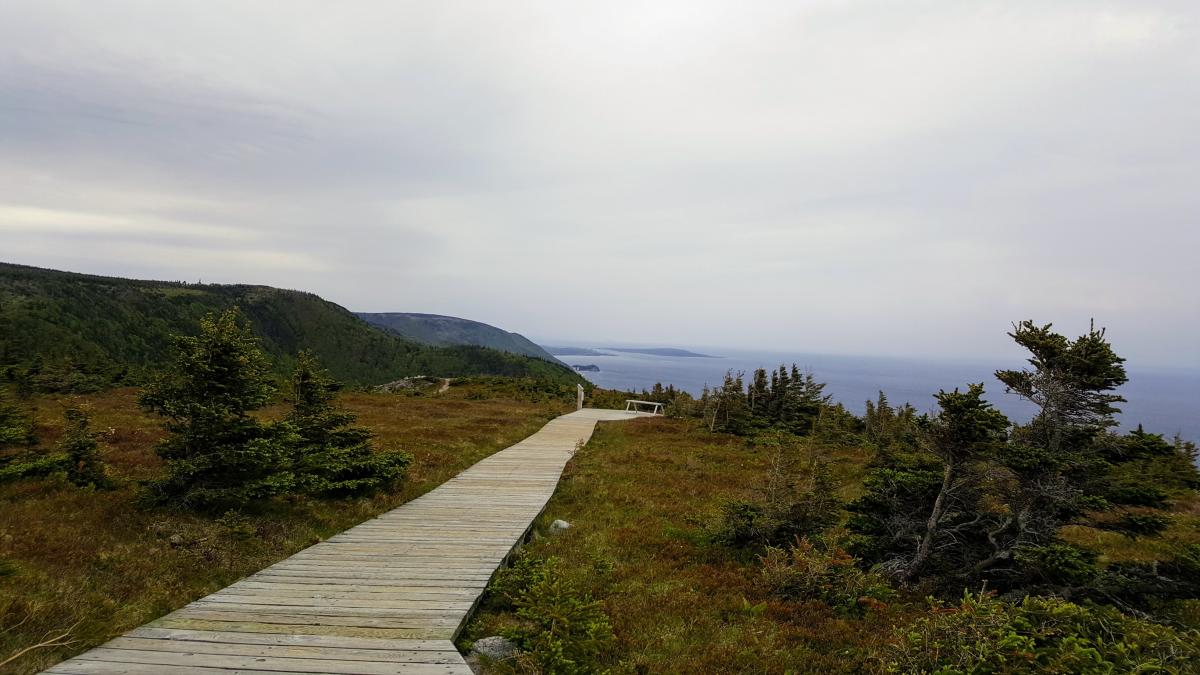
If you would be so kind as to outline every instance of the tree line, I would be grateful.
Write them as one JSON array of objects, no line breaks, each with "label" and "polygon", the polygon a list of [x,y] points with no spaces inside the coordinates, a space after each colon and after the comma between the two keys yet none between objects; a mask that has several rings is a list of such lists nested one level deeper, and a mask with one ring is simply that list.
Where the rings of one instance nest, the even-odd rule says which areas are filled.
[{"label": "tree line", "polygon": [[[151,502],[209,511],[238,508],[284,494],[335,496],[362,493],[388,486],[401,479],[412,458],[404,452],[375,450],[368,430],[354,425],[355,417],[334,403],[339,386],[310,352],[299,352],[290,380],[291,411],[279,421],[267,421],[253,414],[268,404],[278,393],[272,367],[239,309],[234,308],[202,318],[198,335],[173,335],[170,362],[147,382],[139,398],[140,407],[163,418],[168,434],[154,449],[167,465],[164,477],[145,483],[145,496]],[[32,420],[11,401],[0,401],[0,449],[10,448],[0,455],[0,481],[64,471],[75,484],[103,489],[109,486],[86,411],[76,406],[66,410],[67,432],[56,453],[38,455],[19,449],[32,443]]]}]

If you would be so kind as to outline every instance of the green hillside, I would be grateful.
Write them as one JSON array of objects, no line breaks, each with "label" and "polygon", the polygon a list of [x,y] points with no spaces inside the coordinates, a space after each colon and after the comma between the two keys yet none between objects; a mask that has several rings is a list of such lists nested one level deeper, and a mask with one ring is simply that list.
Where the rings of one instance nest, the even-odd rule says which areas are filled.
[{"label": "green hillside", "polygon": [[458,376],[483,374],[546,378],[567,382],[581,381],[576,374],[558,364],[476,346],[428,346],[367,324],[350,312],[311,293],[248,285],[202,285],[173,282],[132,280],[73,273],[0,263],[0,367],[11,377],[27,374],[42,389],[87,389],[132,378],[163,363],[170,350],[170,334],[194,333],[203,315],[237,305],[248,318],[279,373],[287,373],[298,350],[311,349],[336,377],[351,384],[375,384],[414,374]]},{"label": "green hillside", "polygon": [[522,335],[504,330],[485,323],[461,318],[433,314],[413,313],[360,313],[356,315],[372,324],[390,329],[407,338],[431,345],[471,345],[487,347],[557,363],[561,363],[557,358]]}]

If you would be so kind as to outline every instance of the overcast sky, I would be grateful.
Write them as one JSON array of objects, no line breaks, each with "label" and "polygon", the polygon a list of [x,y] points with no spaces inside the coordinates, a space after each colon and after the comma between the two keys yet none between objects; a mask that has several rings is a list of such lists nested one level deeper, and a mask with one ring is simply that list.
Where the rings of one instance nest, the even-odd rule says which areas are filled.
[{"label": "overcast sky", "polygon": [[310,290],[356,311],[430,311],[478,319],[546,341],[708,345],[810,352],[992,357],[1016,354],[1004,332],[1015,319],[1032,318],[1078,334],[1094,316],[1133,363],[1200,365],[1200,221],[1200,3],[1147,1],[661,2],[158,2],[0,2],[0,260],[139,278],[261,283]]}]

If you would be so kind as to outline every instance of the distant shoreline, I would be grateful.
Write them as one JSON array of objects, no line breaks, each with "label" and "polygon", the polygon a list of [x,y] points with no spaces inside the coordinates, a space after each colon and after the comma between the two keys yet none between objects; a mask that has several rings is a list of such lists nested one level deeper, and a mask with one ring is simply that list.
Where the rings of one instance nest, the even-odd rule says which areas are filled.
[{"label": "distant shoreline", "polygon": [[[818,381],[828,383],[827,392],[854,414],[862,415],[865,400],[874,400],[882,390],[894,404],[912,403],[920,413],[934,411],[934,394],[941,389],[949,391],[970,382],[984,382],[988,399],[1013,421],[1027,421],[1033,413],[1033,406],[1015,395],[1007,393],[993,375],[996,368],[1021,367],[1020,360],[980,359],[972,360],[833,355],[796,352],[745,351],[730,349],[719,352],[726,355],[712,358],[674,358],[613,351],[573,362],[598,365],[600,372],[581,372],[592,383],[605,388],[636,391],[651,389],[656,382],[698,395],[707,387],[719,387],[726,373],[740,374],[749,379],[756,368],[776,369],[779,364],[796,364],[804,371],[811,370]],[[1117,417],[1124,430],[1143,424],[1147,430],[1171,438],[1178,432],[1186,440],[1200,440],[1200,417],[1193,403],[1200,395],[1200,371],[1184,367],[1174,369],[1134,367],[1129,369],[1130,380],[1117,391],[1129,400],[1119,405],[1123,412]]]},{"label": "distant shoreline", "polygon": [[668,347],[660,348],[633,348],[611,347],[595,348],[540,345],[543,349],[555,356],[611,356],[615,353],[625,353],[667,357],[690,358],[721,358],[716,356],[694,352],[685,349]]}]

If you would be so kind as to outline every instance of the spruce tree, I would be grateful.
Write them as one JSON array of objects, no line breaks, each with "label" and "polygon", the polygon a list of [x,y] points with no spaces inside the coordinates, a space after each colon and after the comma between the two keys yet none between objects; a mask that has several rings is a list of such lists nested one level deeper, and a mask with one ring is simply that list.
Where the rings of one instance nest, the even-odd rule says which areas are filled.
[{"label": "spruce tree", "polygon": [[1065,525],[1074,524],[1146,537],[1159,535],[1168,521],[1164,513],[1152,510],[1165,506],[1169,497],[1191,493],[1200,480],[1193,458],[1182,448],[1139,429],[1122,436],[1111,432],[1119,396],[1112,391],[1126,380],[1121,358],[1114,353],[1101,330],[1093,329],[1073,341],[1028,321],[1016,325],[1011,337],[1031,352],[1030,369],[998,371],[996,376],[1013,391],[1039,407],[1031,422],[1006,429],[1007,421],[983,399],[982,385],[971,385],[965,393],[938,394],[941,411],[931,419],[918,418],[908,405],[901,410],[905,426],[915,432],[914,452],[882,454],[865,481],[865,494],[852,506],[849,529],[857,535],[854,548],[860,556],[905,581],[929,580],[948,593],[960,593],[963,585],[985,582],[995,589],[1063,594],[1101,592],[1136,606],[1154,597],[1169,598],[1189,588],[1196,568],[1184,556],[1150,564],[1113,562],[1101,571],[1092,553],[1074,548],[1058,536]]},{"label": "spruce tree", "polygon": [[786,367],[781,364],[777,372],[777,385],[773,390],[771,398],[772,404],[769,411],[769,417],[776,422],[780,420],[782,408],[789,388],[791,384]]},{"label": "spruce tree", "polygon": [[712,417],[710,423],[710,430],[721,431],[740,435],[750,432],[751,416],[744,385],[744,372],[739,372],[735,375],[732,370],[725,375],[722,387],[712,393]]},{"label": "spruce tree", "polygon": [[1030,320],[1015,325],[1010,337],[1030,352],[1032,369],[996,371],[996,377],[1012,392],[1034,403],[1039,408],[1034,420],[1023,428],[1024,437],[1051,452],[1072,451],[1088,442],[1095,434],[1116,425],[1114,414],[1121,412],[1114,404],[1126,401],[1112,391],[1127,381],[1123,358],[1117,356],[1105,338],[1105,331],[1092,326],[1088,333],[1073,341],[1051,331],[1052,325],[1037,326]]},{"label": "spruce tree", "polygon": [[318,495],[332,495],[358,493],[385,487],[400,479],[412,459],[408,454],[399,452],[375,453],[370,444],[371,435],[368,430],[353,425],[355,416],[336,407],[333,401],[340,386],[332,380],[313,355],[306,351],[300,353],[292,381],[292,391],[295,407],[287,419],[295,429],[298,437],[293,449],[292,464],[298,491]]},{"label": "spruce tree", "polygon": [[759,368],[754,371],[748,394],[748,402],[752,416],[759,418],[765,417],[767,413],[770,393],[766,371],[762,368]]},{"label": "spruce tree", "polygon": [[824,406],[830,401],[830,397],[823,394],[825,383],[818,383],[810,371],[801,375],[797,367],[793,364],[789,381],[779,412],[779,422],[791,432],[800,435],[805,435],[812,432]]},{"label": "spruce tree", "polygon": [[166,464],[167,476],[148,485],[152,499],[205,510],[234,508],[289,491],[294,487],[294,478],[288,468],[289,447],[294,438],[289,424],[265,424],[249,414],[267,403],[275,392],[267,361],[238,309],[232,308],[219,315],[210,315],[202,319],[199,336],[173,336],[174,353],[167,369],[151,381],[140,398],[141,407],[164,417],[170,435],[155,448]]},{"label": "spruce tree", "polygon": [[62,465],[58,457],[34,455],[28,451],[28,447],[34,444],[31,415],[8,399],[6,391],[0,386],[0,483],[27,477],[45,475],[55,471]]},{"label": "spruce tree", "polygon": [[69,480],[77,486],[103,489],[111,487],[111,482],[106,474],[103,462],[100,456],[96,436],[90,429],[90,418],[87,412],[79,407],[70,407],[63,413],[67,424],[65,435],[57,448],[66,456],[66,471]]},{"label": "spruce tree", "polygon": [[32,425],[29,415],[9,399],[4,387],[0,387],[0,450],[17,445],[28,445],[32,439]]}]

